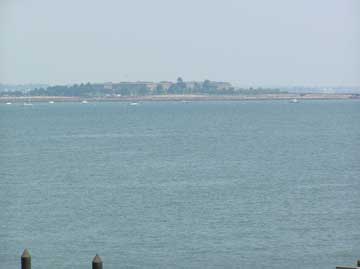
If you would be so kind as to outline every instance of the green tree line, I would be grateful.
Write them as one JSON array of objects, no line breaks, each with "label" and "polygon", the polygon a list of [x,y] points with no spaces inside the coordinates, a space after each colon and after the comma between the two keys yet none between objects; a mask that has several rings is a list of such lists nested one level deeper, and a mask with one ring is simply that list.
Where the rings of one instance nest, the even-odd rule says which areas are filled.
[{"label": "green tree line", "polygon": [[169,88],[165,88],[159,83],[154,89],[150,90],[146,85],[146,83],[124,83],[114,84],[113,88],[104,87],[104,84],[95,84],[87,83],[75,84],[70,86],[62,85],[50,86],[46,88],[36,88],[25,93],[20,91],[10,92],[2,92],[1,95],[12,96],[45,96],[88,97],[119,96],[133,96],[156,95],[181,94],[196,94],[219,95],[239,95],[244,94],[249,95],[253,94],[276,93],[280,93],[281,91],[277,89],[263,89],[259,88],[255,89],[250,88],[248,89],[229,87],[221,88],[215,83],[205,79],[203,82],[193,82],[190,88],[180,76],[176,82],[171,84]]}]

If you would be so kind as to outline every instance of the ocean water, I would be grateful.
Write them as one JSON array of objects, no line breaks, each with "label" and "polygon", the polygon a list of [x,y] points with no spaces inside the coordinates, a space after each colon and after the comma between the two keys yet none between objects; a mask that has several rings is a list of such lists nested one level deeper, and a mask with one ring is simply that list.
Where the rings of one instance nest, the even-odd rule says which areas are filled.
[{"label": "ocean water", "polygon": [[21,253],[25,247],[29,248],[34,269],[91,268],[91,261],[96,252],[102,257],[105,269],[116,268],[272,268],[333,268],[337,265],[353,265],[360,256],[360,101],[305,101],[295,104],[283,101],[217,102],[146,102],[134,107],[124,103],[70,103],[36,104],[32,107],[0,104],[0,268],[12,269],[19,268]]}]

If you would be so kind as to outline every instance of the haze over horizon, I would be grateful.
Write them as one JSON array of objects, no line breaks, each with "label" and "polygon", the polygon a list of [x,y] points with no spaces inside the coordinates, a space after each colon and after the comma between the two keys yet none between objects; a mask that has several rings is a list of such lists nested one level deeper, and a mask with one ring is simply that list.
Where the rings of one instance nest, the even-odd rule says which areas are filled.
[{"label": "haze over horizon", "polygon": [[308,86],[360,86],[360,0],[348,0],[288,1],[284,0],[264,1],[237,1],[233,0],[215,1],[167,1],[163,0],[107,1],[48,1],[42,0],[20,1],[0,0],[0,82],[16,84],[31,83],[66,84],[86,82],[123,81],[146,81],[175,80],[179,75],[186,80],[210,80],[228,81],[237,85],[252,86],[272,85],[281,86],[303,85]]}]

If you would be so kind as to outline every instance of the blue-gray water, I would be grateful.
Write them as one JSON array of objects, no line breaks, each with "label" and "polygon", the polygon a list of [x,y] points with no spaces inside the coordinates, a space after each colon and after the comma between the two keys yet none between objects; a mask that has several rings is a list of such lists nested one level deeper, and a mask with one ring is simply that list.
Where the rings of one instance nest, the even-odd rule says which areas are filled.
[{"label": "blue-gray water", "polygon": [[0,104],[0,268],[18,269],[21,252],[26,246],[31,251],[34,269],[64,268],[89,269],[91,260],[97,252],[104,259],[104,268],[316,268],[333,268],[337,265],[354,265],[360,254],[360,101],[304,101],[298,104],[291,104],[286,101],[266,101],[262,102],[242,102],[144,103],[135,107],[125,103],[70,103],[36,104],[32,107]]}]

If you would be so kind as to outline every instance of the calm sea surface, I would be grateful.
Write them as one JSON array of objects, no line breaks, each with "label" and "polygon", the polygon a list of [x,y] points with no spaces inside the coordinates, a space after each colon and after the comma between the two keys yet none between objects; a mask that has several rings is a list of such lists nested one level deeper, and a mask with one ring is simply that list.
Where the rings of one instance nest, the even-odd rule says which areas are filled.
[{"label": "calm sea surface", "polygon": [[9,269],[19,268],[20,255],[25,247],[30,249],[34,269],[91,268],[91,260],[97,252],[103,259],[105,269],[131,268],[333,268],[337,265],[355,265],[355,261],[360,258],[360,101],[304,101],[293,105],[285,101],[249,102],[150,102],[131,107],[128,103],[71,103],[35,104],[31,107],[0,104],[0,268]]}]

